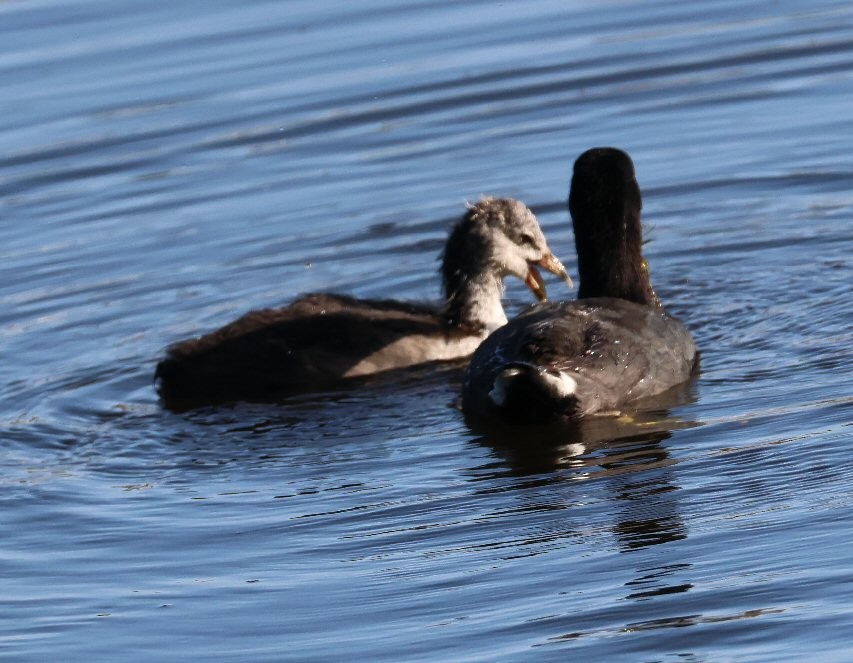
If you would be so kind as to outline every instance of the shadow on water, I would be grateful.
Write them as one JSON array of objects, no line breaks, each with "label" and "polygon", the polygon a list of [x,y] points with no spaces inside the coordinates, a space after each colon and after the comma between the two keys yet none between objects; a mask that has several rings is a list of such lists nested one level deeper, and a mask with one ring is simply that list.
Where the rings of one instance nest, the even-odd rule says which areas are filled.
[{"label": "shadow on water", "polygon": [[694,427],[700,424],[670,414],[670,408],[695,402],[697,398],[695,382],[689,382],[645,402],[634,412],[592,417],[576,422],[534,427],[492,429],[474,442],[492,450],[502,461],[503,468],[494,471],[493,476],[508,471],[513,477],[528,478],[536,476],[546,483],[597,480],[604,481],[613,506],[611,530],[622,552],[626,552],[686,538],[687,530],[678,510],[677,492],[680,488],[671,472],[676,460],[672,458],[666,444],[676,430]]}]

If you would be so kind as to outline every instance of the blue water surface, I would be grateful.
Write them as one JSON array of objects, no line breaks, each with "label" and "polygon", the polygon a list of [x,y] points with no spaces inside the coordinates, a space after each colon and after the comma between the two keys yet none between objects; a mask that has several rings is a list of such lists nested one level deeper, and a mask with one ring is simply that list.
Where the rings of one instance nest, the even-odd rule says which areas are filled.
[{"label": "blue water surface", "polygon": [[[12,661],[511,661],[580,659],[611,661],[848,661],[853,659],[853,469],[853,331],[853,5],[840,1],[576,2],[362,2],[7,0],[0,3],[0,498],[0,658]],[[701,375],[668,407],[594,423],[562,436],[483,436],[468,428],[458,408],[461,366],[428,367],[282,403],[223,405],[179,413],[161,407],[152,383],[154,366],[168,343],[215,328],[251,308],[284,304],[301,292],[332,290],[363,296],[435,299],[439,290],[436,260],[449,225],[481,194],[521,197],[536,210],[554,251],[577,273],[565,199],[573,158],[595,144],[620,146],[633,156],[641,186],[653,282],[662,301],[692,329],[703,354]],[[530,299],[521,283],[506,290],[511,314]],[[553,281],[552,298],[576,294]]]}]

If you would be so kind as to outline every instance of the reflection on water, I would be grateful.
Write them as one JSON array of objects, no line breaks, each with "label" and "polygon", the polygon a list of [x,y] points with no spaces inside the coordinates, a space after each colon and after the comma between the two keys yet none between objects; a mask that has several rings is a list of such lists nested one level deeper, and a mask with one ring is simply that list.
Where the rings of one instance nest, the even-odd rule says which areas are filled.
[{"label": "reflection on water", "polygon": [[641,570],[642,574],[635,579],[624,583],[632,591],[625,598],[638,600],[649,599],[659,595],[679,593],[688,591],[694,586],[690,583],[682,583],[670,584],[673,576],[689,571],[692,565],[687,563],[669,564],[661,567]]},{"label": "reflection on water", "polygon": [[[547,475],[556,471],[548,482],[600,480],[606,488],[614,507],[611,529],[621,550],[628,551],[684,538],[688,535],[678,511],[677,500],[679,487],[672,476],[671,467],[675,462],[666,449],[666,443],[673,431],[694,425],[670,416],[665,409],[638,410],[632,414],[593,417],[583,421],[539,427],[494,431],[474,442],[492,449],[503,458],[515,476]],[[673,405],[695,399],[695,393],[689,384],[656,399],[658,408],[663,400]]]}]

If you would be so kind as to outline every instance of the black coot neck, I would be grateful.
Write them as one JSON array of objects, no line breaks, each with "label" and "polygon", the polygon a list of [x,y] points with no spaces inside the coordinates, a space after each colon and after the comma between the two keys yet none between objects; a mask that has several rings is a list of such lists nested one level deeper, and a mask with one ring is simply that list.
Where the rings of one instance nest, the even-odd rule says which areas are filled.
[{"label": "black coot neck", "polygon": [[638,185],[632,180],[617,182],[573,182],[569,203],[575,234],[580,284],[578,298],[605,297],[619,298],[649,306],[661,306],[650,284],[648,265],[642,254],[641,198]]}]

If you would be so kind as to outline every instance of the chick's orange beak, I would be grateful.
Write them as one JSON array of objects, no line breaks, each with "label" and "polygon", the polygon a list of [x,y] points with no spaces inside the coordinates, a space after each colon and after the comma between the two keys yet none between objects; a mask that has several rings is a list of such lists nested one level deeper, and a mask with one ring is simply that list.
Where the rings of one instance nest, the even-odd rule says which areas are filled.
[{"label": "chick's orange beak", "polygon": [[537,264],[552,273],[558,276],[565,281],[570,288],[574,287],[572,280],[561,262],[550,252],[546,252],[542,259],[537,262]]},{"label": "chick's orange beak", "polygon": [[524,282],[541,303],[546,300],[546,291],[544,283],[540,273],[532,264],[528,264],[528,273]]},{"label": "chick's orange beak", "polygon": [[541,275],[534,265],[537,265],[558,276],[564,280],[570,287],[574,287],[571,279],[562,263],[549,251],[539,260],[528,264],[528,273],[524,282],[537,298],[540,302],[546,300],[546,289]]}]

